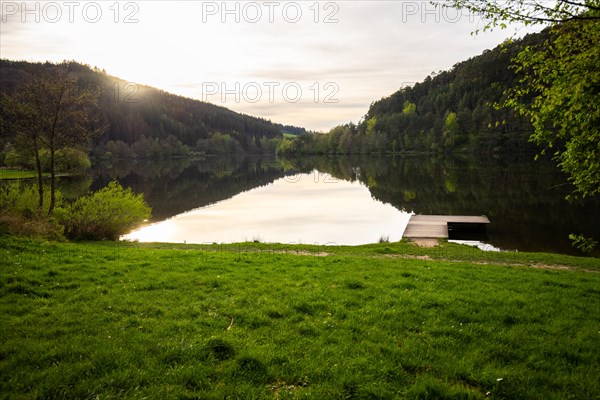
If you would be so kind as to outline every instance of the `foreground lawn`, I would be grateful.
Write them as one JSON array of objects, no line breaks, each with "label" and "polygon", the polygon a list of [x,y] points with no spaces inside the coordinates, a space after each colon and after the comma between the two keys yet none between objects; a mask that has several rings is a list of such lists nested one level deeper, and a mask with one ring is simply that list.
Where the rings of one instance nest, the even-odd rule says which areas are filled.
[{"label": "foreground lawn", "polygon": [[600,263],[598,259],[515,253],[492,254],[448,244],[429,250],[402,243],[352,247],[319,247],[252,244],[220,246],[49,243],[0,237],[0,399],[43,398],[266,399],[600,399]]}]

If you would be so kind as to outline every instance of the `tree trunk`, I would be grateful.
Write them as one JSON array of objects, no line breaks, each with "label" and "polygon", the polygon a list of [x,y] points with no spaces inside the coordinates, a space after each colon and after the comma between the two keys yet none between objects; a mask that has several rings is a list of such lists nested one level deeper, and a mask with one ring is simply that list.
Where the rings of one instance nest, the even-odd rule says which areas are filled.
[{"label": "tree trunk", "polygon": [[43,208],[44,191],[43,184],[43,174],[40,157],[39,156],[39,151],[37,142],[37,138],[34,137],[34,150],[38,180],[38,193],[39,197],[38,204],[38,208],[41,212]]},{"label": "tree trunk", "polygon": [[55,190],[56,186],[55,163],[55,151],[53,147],[50,150],[50,172],[51,176],[50,191],[50,203],[48,212],[48,216],[52,214],[55,206]]}]

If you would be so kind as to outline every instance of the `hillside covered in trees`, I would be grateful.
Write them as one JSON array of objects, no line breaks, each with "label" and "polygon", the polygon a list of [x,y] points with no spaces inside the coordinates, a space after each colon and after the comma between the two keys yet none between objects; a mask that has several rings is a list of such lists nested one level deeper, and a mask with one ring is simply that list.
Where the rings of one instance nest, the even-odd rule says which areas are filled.
[{"label": "hillside covered in trees", "polygon": [[506,90],[513,87],[517,78],[515,72],[511,67],[511,61],[525,47],[543,43],[547,36],[547,32],[528,35],[522,39],[500,45],[477,56],[456,64],[450,70],[432,74],[423,81],[410,87],[402,88],[390,96],[374,102],[358,124],[350,123],[335,127],[326,135],[305,134],[297,140],[284,141],[280,149],[281,153],[336,153],[340,154],[361,153],[467,151],[483,153],[529,151],[534,147],[527,141],[533,130],[527,119],[516,115],[510,109],[496,109],[495,104],[503,102]]},{"label": "hillside covered in trees", "polygon": [[[101,70],[74,62],[65,62],[61,64],[0,60],[0,91],[9,95],[15,92],[25,83],[45,74],[51,74],[54,70],[66,68],[70,76],[75,78],[77,88],[94,88],[99,94],[99,104],[105,126],[101,135],[94,138],[91,149],[92,154],[98,157],[126,158],[135,157],[139,158],[185,156],[193,152],[219,154],[262,153],[273,153],[284,132],[295,134],[303,133],[305,129],[273,123],[267,120],[238,113],[223,107],[175,95],[150,87],[126,81],[109,75]],[[8,129],[2,129],[0,148],[5,154],[15,150],[10,147],[11,133]]]}]

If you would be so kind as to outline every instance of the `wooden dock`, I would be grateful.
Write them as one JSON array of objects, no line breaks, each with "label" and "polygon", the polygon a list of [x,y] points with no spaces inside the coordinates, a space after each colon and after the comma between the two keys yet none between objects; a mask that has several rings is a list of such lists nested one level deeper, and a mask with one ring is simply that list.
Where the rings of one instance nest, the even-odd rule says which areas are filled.
[{"label": "wooden dock", "polygon": [[457,216],[435,215],[413,215],[410,219],[403,235],[403,238],[416,239],[447,239],[449,236],[449,230],[456,229],[481,230],[485,230],[485,226],[490,223],[489,219],[485,216]]}]

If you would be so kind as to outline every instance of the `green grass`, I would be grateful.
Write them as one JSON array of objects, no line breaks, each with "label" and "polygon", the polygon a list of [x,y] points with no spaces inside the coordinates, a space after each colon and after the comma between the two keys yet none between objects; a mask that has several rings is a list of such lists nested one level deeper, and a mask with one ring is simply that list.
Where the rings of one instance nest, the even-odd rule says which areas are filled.
[{"label": "green grass", "polygon": [[[26,170],[10,169],[0,168],[0,180],[9,180],[28,179],[37,178],[37,172],[33,170]],[[56,173],[57,178],[58,177],[71,176],[71,174],[63,172]],[[48,177],[50,176],[50,173],[44,173],[43,176]]]},{"label": "green grass", "polygon": [[4,180],[25,179],[29,179],[37,177],[37,172],[35,171],[22,170],[8,169],[0,168],[0,180]]},{"label": "green grass", "polygon": [[600,267],[598,259],[519,253],[493,254],[446,243],[435,249],[421,249],[405,242],[353,247],[319,247],[250,243],[222,246],[110,243],[54,243],[0,237],[0,399],[43,398],[264,399],[600,399]]},{"label": "green grass", "polygon": [[283,138],[288,139],[293,139],[298,138],[298,135],[290,133],[284,132],[283,131],[282,136]]}]

